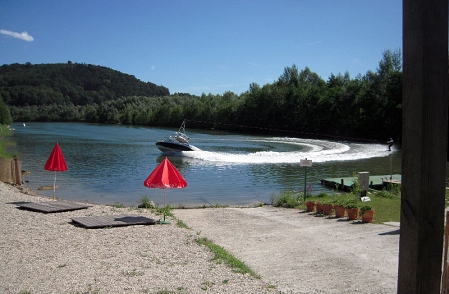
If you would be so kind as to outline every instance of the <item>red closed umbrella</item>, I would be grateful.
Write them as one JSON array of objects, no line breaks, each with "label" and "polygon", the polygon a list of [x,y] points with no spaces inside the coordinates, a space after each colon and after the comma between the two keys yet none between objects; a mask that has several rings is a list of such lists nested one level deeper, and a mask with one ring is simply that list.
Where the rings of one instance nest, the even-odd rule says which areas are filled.
[{"label": "red closed umbrella", "polygon": [[68,169],[62,152],[60,148],[58,143],[56,143],[54,148],[49,157],[44,167],[45,170],[47,170],[55,172],[54,180],[53,199],[54,201],[55,199],[56,177],[56,172],[63,172],[67,170]]},{"label": "red closed umbrella", "polygon": [[[179,189],[187,187],[187,182],[179,172],[168,159],[167,156],[153,171],[149,176],[144,182],[144,186],[151,188],[157,188],[164,189],[164,209],[166,205],[166,188],[177,188]],[[164,214],[164,223],[165,221],[165,212]]]}]

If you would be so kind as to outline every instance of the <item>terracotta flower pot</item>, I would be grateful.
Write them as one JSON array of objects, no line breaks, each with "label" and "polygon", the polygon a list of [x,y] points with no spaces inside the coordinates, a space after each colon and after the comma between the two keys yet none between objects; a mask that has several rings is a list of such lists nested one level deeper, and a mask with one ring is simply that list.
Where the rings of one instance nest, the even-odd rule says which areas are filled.
[{"label": "terracotta flower pot", "polygon": [[349,220],[357,220],[359,216],[359,208],[346,208],[346,210],[348,217]]},{"label": "terracotta flower pot", "polygon": [[323,204],[323,214],[326,215],[331,215],[332,213],[333,205],[331,204]]},{"label": "terracotta flower pot", "polygon": [[375,210],[366,210],[362,211],[362,222],[367,223],[373,222],[374,218],[374,216]]},{"label": "terracotta flower pot", "polygon": [[306,202],[306,210],[309,212],[314,212],[315,210],[315,202],[313,201],[310,201]]},{"label": "terracotta flower pot", "polygon": [[341,205],[334,207],[335,211],[335,216],[338,218],[343,218],[345,215],[345,207]]},{"label": "terracotta flower pot", "polygon": [[323,214],[323,204],[320,203],[316,203],[315,205],[316,211],[318,214]]}]

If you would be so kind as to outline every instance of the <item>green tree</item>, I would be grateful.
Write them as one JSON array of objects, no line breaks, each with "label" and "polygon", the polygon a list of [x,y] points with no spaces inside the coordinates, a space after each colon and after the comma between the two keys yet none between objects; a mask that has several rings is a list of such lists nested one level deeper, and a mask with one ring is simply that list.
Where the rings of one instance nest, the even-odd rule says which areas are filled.
[{"label": "green tree", "polygon": [[283,129],[287,135],[302,136],[318,135],[335,136],[350,136],[356,138],[384,139],[391,136],[400,141],[402,114],[402,79],[400,51],[385,50],[376,70],[351,78],[348,72],[336,75],[331,74],[326,82],[307,67],[300,71],[295,64],[285,68],[279,79],[272,83],[261,86],[255,83],[249,84],[249,90],[239,96],[229,91],[222,94],[203,94],[199,96],[183,93],[175,93],[171,95],[165,87],[139,81],[134,77],[103,67],[74,63],[46,65],[18,64],[0,66],[0,92],[13,120],[34,121],[80,121],[102,123],[117,123],[135,125],[178,127],[184,118],[189,120],[189,128],[208,128],[212,127],[229,131],[268,133],[278,132]]},{"label": "green tree", "polygon": [[12,119],[9,107],[8,106],[3,100],[3,99],[0,95],[0,124],[7,125],[11,124],[13,120]]}]

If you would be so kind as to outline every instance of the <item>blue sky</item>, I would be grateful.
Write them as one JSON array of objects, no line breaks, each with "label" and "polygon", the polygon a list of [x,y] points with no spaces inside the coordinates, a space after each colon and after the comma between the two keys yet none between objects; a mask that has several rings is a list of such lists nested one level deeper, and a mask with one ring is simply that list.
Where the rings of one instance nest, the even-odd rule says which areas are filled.
[{"label": "blue sky", "polygon": [[105,66],[132,75],[141,80],[170,88],[170,93],[181,92],[199,95],[203,93],[222,94],[228,90],[238,94],[248,90],[251,83],[262,85],[276,81],[283,73],[285,67],[290,67],[294,64],[301,70],[307,67],[325,80],[332,74],[350,72],[351,79],[370,70],[375,72],[385,50],[402,50],[402,1],[396,0],[230,0],[42,0],[35,1],[18,0],[2,0],[0,4],[0,64],[23,63],[29,62],[33,64],[74,62]]}]

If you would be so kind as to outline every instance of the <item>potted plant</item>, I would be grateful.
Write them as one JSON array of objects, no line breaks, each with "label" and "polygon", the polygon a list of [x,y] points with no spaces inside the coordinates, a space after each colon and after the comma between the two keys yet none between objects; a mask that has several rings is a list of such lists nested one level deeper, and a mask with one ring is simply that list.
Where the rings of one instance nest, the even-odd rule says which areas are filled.
[{"label": "potted plant", "polygon": [[367,223],[373,222],[374,218],[375,209],[374,211],[372,205],[366,204],[360,208],[362,215],[362,222]]},{"label": "potted plant", "polygon": [[323,201],[321,200],[322,201],[317,201],[315,204],[316,213],[319,214],[323,214]]},{"label": "potted plant", "polygon": [[324,216],[325,215],[330,215],[332,214],[333,206],[333,205],[330,200],[326,200],[324,202],[323,200],[323,205],[322,207]]},{"label": "potted plant", "polygon": [[314,212],[315,210],[315,201],[306,201],[306,211],[309,212]]},{"label": "potted plant", "polygon": [[340,196],[334,200],[334,209],[336,218],[343,218],[345,215],[345,208],[344,203]]},{"label": "potted plant", "polygon": [[357,220],[359,216],[359,209],[358,205],[357,200],[353,199],[349,200],[348,200],[345,205],[346,212],[349,220]]},{"label": "potted plant", "polygon": [[323,214],[323,204],[326,203],[327,199],[325,198],[329,196],[328,195],[326,192],[322,192],[315,196],[319,199],[315,202],[315,207],[317,215],[318,214]]}]

